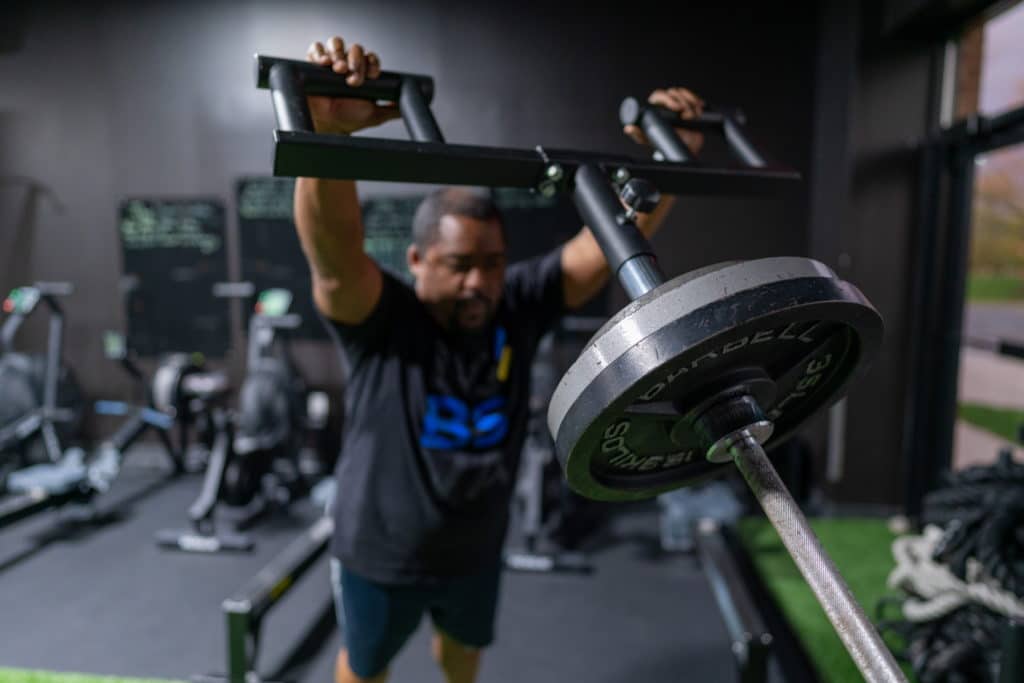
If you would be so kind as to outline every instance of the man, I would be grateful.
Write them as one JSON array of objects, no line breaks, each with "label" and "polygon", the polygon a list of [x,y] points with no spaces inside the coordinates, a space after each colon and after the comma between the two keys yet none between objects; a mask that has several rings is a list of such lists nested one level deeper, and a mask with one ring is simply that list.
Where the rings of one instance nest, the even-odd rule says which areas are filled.
[{"label": "man", "polygon": [[[385,681],[388,664],[415,630],[424,612],[434,624],[433,653],[449,683],[469,683],[475,679],[482,648],[491,644],[501,568],[501,553],[528,410],[530,364],[540,338],[565,311],[581,306],[601,289],[610,275],[603,254],[586,227],[555,251],[506,268],[506,243],[500,216],[486,197],[468,188],[448,188],[427,197],[416,213],[407,259],[416,283],[411,288],[380,269],[364,251],[360,207],[353,182],[300,177],[295,187],[295,222],[311,270],[315,304],[341,349],[347,370],[345,432],[338,469],[332,575],[345,642],[336,662],[337,683]],[[348,134],[400,116],[396,108],[364,100],[309,97],[310,109],[317,132]],[[346,76],[351,87],[380,76],[379,56],[337,36],[311,45],[307,59]],[[648,99],[691,118],[700,114],[704,102],[682,87],[655,91]],[[667,199],[639,224],[645,235],[652,235],[671,204]],[[683,140],[699,149],[701,137],[687,133]],[[630,126],[625,133],[644,143],[642,132]]]}]

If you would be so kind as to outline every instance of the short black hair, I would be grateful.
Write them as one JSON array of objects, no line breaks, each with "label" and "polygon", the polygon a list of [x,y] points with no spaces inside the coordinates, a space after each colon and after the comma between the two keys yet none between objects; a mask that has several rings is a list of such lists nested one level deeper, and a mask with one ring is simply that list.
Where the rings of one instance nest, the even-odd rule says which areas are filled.
[{"label": "short black hair", "polygon": [[501,230],[503,239],[506,243],[502,217],[488,191],[467,187],[447,187],[436,190],[423,199],[415,213],[412,226],[412,234],[413,242],[422,252],[438,239],[440,221],[444,215],[461,216],[483,221],[495,220]]}]

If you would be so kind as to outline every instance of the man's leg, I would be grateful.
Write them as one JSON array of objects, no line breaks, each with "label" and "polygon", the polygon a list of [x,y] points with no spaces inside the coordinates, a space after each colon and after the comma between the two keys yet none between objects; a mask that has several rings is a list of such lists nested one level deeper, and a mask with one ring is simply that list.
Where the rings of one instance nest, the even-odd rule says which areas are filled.
[{"label": "man's leg", "polygon": [[448,683],[473,683],[479,669],[482,650],[494,640],[494,625],[497,607],[501,570],[500,566],[471,576],[450,580],[440,589],[432,602],[431,613],[435,628],[435,634],[432,641],[432,653],[442,670]]},{"label": "man's leg", "polygon": [[337,559],[331,558],[331,575],[338,621],[345,642],[336,659],[335,683],[382,683],[387,680],[389,663],[416,629],[426,605],[426,595],[413,587],[396,587],[375,583],[345,570]]},{"label": "man's leg", "polygon": [[448,683],[474,683],[479,667],[481,650],[463,645],[440,630],[435,629],[435,633],[432,640],[432,654],[442,670]]}]

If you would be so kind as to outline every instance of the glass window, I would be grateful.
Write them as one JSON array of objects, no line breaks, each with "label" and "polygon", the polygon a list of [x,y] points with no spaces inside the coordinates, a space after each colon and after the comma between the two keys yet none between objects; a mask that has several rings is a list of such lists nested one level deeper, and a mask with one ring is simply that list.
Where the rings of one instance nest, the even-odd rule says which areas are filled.
[{"label": "glass window", "polygon": [[976,464],[992,462],[1000,449],[1015,446],[1019,456],[1024,456],[1024,369],[1024,144],[997,150],[976,159],[969,265],[959,374],[958,415],[954,443],[954,469]]},{"label": "glass window", "polygon": [[1004,7],[1001,12],[966,30],[958,42],[955,95],[957,119],[976,113],[993,115],[1024,105],[1024,2],[1017,2]]}]

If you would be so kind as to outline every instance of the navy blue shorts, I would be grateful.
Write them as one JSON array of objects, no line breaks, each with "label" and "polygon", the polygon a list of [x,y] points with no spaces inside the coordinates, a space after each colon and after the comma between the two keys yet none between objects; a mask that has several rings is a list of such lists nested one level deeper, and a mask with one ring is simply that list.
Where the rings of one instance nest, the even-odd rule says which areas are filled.
[{"label": "navy blue shorts", "polygon": [[436,628],[464,646],[478,649],[488,646],[494,640],[494,627],[501,573],[500,567],[474,575],[446,580],[430,586],[380,584],[346,570],[336,558],[331,558],[331,577],[338,622],[344,637],[351,670],[360,677],[369,678],[382,672],[417,628],[424,612],[428,612]]}]

